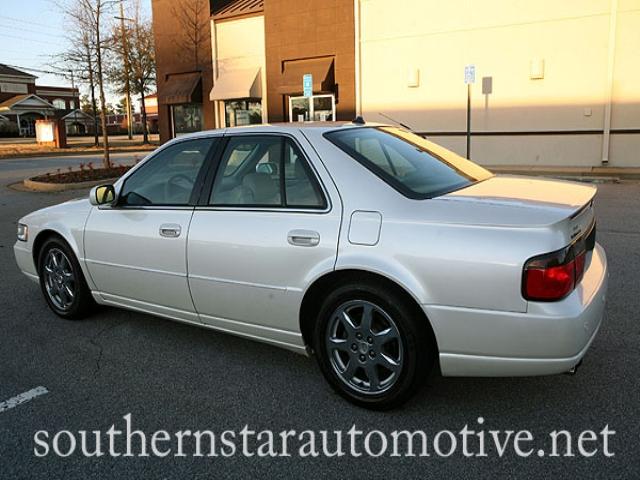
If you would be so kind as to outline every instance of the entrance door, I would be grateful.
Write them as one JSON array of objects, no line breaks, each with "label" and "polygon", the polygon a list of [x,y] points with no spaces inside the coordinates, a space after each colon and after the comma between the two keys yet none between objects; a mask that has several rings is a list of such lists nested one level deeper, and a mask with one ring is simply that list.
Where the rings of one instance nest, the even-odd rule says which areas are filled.
[{"label": "entrance door", "polygon": [[161,150],[128,176],[121,187],[117,204],[112,207],[93,208],[86,223],[84,235],[85,259],[91,277],[103,299],[109,303],[138,309],[182,320],[197,321],[187,282],[186,248],[189,225],[193,214],[194,196],[198,193],[206,159],[215,143],[216,138],[202,138],[178,142]]},{"label": "entrance door", "polygon": [[289,102],[289,122],[318,121],[331,121],[335,120],[335,96],[332,94],[316,95],[309,97],[290,97]]}]

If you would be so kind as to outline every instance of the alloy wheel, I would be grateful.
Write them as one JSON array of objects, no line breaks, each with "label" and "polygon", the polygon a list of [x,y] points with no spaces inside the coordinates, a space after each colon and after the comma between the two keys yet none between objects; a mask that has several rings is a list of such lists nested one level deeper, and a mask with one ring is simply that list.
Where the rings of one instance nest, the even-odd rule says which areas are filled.
[{"label": "alloy wheel", "polygon": [[339,378],[350,387],[365,395],[375,395],[387,391],[397,382],[403,367],[403,347],[399,330],[391,316],[378,306],[365,300],[352,300],[341,305],[334,311],[328,323],[325,343],[330,364]]},{"label": "alloy wheel", "polygon": [[54,306],[62,311],[66,311],[70,309],[74,301],[76,294],[76,282],[72,266],[69,259],[63,251],[57,248],[52,248],[48,251],[44,261],[44,283],[47,294]]}]

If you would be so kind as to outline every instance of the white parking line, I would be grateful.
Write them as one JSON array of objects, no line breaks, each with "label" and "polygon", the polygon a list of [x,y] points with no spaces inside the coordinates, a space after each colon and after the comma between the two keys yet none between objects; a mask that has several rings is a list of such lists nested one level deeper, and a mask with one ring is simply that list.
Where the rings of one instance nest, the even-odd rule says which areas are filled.
[{"label": "white parking line", "polygon": [[47,388],[43,386],[39,386],[2,402],[0,402],[0,413],[9,410],[29,401],[41,395],[47,394],[48,392]]}]

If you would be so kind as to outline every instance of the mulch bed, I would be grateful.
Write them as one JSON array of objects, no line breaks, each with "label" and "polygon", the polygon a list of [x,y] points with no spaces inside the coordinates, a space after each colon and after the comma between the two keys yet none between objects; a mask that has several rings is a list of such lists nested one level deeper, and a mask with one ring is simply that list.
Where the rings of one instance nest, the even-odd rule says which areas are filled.
[{"label": "mulch bed", "polygon": [[115,178],[121,176],[132,167],[118,165],[108,169],[104,168],[95,168],[84,166],[80,169],[74,170],[63,171],[63,169],[59,169],[54,173],[49,173],[31,178],[31,180],[39,182],[50,183],[59,183],[63,184],[84,182]]}]

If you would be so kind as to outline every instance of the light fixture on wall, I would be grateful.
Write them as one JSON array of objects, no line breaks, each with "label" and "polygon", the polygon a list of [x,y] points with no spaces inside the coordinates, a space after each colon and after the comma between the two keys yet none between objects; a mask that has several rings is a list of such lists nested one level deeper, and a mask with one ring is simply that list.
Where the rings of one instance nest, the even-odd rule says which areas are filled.
[{"label": "light fixture on wall", "polygon": [[530,67],[529,78],[533,80],[538,79],[544,79],[545,67],[545,63],[544,59],[540,58],[535,58],[530,61]]},{"label": "light fixture on wall", "polygon": [[415,88],[419,87],[420,83],[420,70],[417,68],[409,68],[407,71],[407,86],[410,88]]}]

